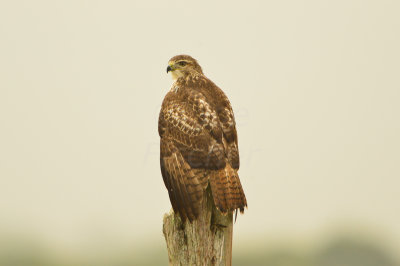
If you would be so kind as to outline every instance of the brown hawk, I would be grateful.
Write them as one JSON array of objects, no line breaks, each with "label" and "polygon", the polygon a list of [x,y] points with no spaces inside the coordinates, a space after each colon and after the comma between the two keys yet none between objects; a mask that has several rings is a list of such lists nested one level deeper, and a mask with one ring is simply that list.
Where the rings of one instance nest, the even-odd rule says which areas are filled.
[{"label": "brown hawk", "polygon": [[247,203],[238,175],[239,163],[238,143],[234,117],[230,103],[225,93],[203,74],[202,69],[195,59],[187,55],[179,55],[170,59],[167,72],[171,72],[174,82],[171,89],[164,98],[159,117],[158,129],[161,140],[160,147],[160,161],[162,175],[174,212],[179,213],[183,220],[192,221],[198,217],[205,190],[210,186],[216,208],[224,214],[239,210],[242,214]]}]

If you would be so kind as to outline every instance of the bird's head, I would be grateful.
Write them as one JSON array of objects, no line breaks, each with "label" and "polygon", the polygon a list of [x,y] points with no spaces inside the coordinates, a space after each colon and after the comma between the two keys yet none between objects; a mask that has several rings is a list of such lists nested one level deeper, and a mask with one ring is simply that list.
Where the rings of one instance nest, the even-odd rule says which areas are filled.
[{"label": "bird's head", "polygon": [[171,72],[172,77],[175,81],[176,80],[181,77],[185,77],[192,74],[203,74],[202,70],[200,66],[195,59],[190,56],[186,55],[177,55],[170,59],[168,63],[167,72]]}]

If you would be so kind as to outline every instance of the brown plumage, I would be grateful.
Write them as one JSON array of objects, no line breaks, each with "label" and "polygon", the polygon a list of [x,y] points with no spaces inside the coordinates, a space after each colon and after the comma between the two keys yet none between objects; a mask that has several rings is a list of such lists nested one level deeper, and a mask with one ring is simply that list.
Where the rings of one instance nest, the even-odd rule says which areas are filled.
[{"label": "brown plumage", "polygon": [[206,187],[210,185],[215,206],[224,214],[238,210],[243,213],[244,209],[248,205],[238,176],[239,162],[238,143],[234,117],[230,103],[223,91],[204,75],[200,66],[195,59],[186,55],[179,55],[170,59],[167,72],[171,71],[174,82],[171,89],[165,97],[160,111],[158,131],[161,139],[160,148],[160,160],[162,176],[169,195],[174,212],[179,213],[183,220],[189,219],[191,222],[199,216],[201,204]]}]

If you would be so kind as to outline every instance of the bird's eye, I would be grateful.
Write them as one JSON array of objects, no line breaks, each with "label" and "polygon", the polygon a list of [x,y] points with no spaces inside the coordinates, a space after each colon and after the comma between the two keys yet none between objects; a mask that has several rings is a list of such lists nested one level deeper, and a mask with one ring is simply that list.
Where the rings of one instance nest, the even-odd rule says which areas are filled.
[{"label": "bird's eye", "polygon": [[184,61],[180,61],[178,64],[181,66],[185,66],[187,63]]}]

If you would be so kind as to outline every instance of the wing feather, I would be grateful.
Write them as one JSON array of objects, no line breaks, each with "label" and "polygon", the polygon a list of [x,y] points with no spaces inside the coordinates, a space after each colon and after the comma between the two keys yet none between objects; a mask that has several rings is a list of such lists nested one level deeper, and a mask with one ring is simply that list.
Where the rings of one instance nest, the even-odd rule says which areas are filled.
[{"label": "wing feather", "polygon": [[201,203],[203,198],[204,176],[192,170],[190,166],[186,162],[178,150],[174,145],[172,139],[163,139],[161,142],[161,166],[165,184],[167,188],[172,205],[175,212],[180,213],[183,220],[187,218],[191,221],[198,217],[200,210]]}]

